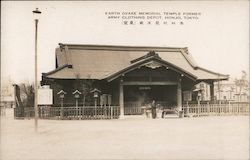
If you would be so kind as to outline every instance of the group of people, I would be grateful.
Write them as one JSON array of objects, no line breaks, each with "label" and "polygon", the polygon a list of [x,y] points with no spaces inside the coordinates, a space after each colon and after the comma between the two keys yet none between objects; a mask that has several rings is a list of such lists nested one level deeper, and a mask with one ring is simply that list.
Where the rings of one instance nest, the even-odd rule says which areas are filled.
[{"label": "group of people", "polygon": [[146,114],[148,118],[151,111],[151,116],[154,120],[157,116],[157,110],[156,112],[157,107],[155,103],[155,100],[153,100],[152,103],[151,102],[148,108],[147,107]]}]

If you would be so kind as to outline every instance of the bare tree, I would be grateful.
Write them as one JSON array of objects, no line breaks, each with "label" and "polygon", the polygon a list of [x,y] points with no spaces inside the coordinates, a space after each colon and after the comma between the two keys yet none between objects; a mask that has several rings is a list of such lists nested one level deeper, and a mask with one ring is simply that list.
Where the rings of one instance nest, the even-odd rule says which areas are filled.
[{"label": "bare tree", "polygon": [[86,80],[82,83],[82,87],[83,101],[83,106],[85,106],[86,102],[86,98],[90,92],[92,88],[92,81]]},{"label": "bare tree", "polygon": [[32,84],[26,82],[26,83],[19,84],[20,88],[22,103],[24,107],[34,107],[34,88]]},{"label": "bare tree", "polygon": [[90,92],[92,88],[92,83],[94,83],[90,80],[86,80],[86,79],[84,80],[80,79],[80,75],[78,74],[75,75],[76,79],[75,82],[75,86],[74,88],[80,91],[81,91],[82,95],[82,99],[83,105],[84,106],[86,105],[86,101],[89,100],[89,96],[88,98]]},{"label": "bare tree", "polygon": [[[242,75],[240,79],[238,79],[236,78],[234,82],[235,82],[236,87],[240,89],[238,91],[239,97],[239,101],[241,101],[241,97],[242,93],[243,90],[247,90],[247,91],[249,90],[248,86],[249,88],[249,83],[246,77],[247,77],[247,75],[245,71],[242,71]],[[236,90],[237,92],[237,89]]]}]

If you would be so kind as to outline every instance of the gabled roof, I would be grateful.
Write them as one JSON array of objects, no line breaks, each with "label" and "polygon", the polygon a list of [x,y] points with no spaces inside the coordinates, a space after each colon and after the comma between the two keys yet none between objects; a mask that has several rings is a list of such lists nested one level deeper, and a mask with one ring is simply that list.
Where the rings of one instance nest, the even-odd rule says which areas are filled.
[{"label": "gabled roof", "polygon": [[[42,75],[49,78],[62,79],[74,79],[78,78],[83,79],[113,79],[112,76],[118,75],[124,71],[125,72],[142,63],[147,62],[150,60],[154,60],[167,65],[171,66],[178,71],[185,74],[191,78],[198,80],[226,80],[229,76],[227,75],[216,73],[200,67],[196,64],[192,57],[186,48],[160,47],[129,46],[118,46],[96,45],[88,45],[66,44],[61,44],[61,42],[56,50],[56,60],[58,65],[56,69]],[[153,52],[158,55],[158,58],[149,54]]]},{"label": "gabled roof", "polygon": [[149,65],[150,67],[150,64],[155,63],[157,68],[157,65],[164,66],[186,76],[193,80],[195,80],[199,77],[197,77],[191,73],[188,72],[177,66],[166,61],[161,59],[158,54],[156,54],[153,50],[146,55],[138,58],[133,61],[131,61],[131,65],[111,75],[106,78],[108,81],[112,81],[114,79],[135,69],[136,68],[140,67],[145,65],[145,66]]}]

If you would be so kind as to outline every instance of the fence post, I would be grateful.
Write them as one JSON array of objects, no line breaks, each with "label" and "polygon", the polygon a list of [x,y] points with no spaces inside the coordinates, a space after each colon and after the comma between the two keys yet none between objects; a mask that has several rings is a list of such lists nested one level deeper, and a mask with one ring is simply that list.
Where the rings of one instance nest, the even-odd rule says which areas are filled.
[{"label": "fence post", "polygon": [[101,115],[102,119],[105,119],[105,114],[106,116],[105,112],[106,108],[106,104],[102,109],[101,107],[102,114],[101,112],[102,116]]},{"label": "fence post", "polygon": [[106,109],[107,107],[106,104],[102,110],[102,115],[103,119],[106,119]]},{"label": "fence post", "polygon": [[109,112],[110,114],[110,103],[109,106],[107,108],[107,119],[110,119],[109,114],[110,116]]},{"label": "fence post", "polygon": [[237,112],[237,105],[239,104],[234,104],[233,107],[233,114],[234,116]]},{"label": "fence post", "polygon": [[200,116],[200,101],[198,99],[198,109],[197,107],[198,112],[198,116]]},{"label": "fence post", "polygon": [[186,113],[189,118],[189,104],[187,100],[186,105]]},{"label": "fence post", "polygon": [[219,101],[219,109],[218,107],[219,111],[217,112],[219,112],[219,116],[221,116],[221,101]]},{"label": "fence post", "polygon": [[76,97],[76,115],[75,115],[77,119],[78,117],[78,99]]},{"label": "fence post", "polygon": [[240,102],[238,102],[237,109],[237,115],[239,115],[239,110],[240,106],[239,108]]},{"label": "fence post", "polygon": [[60,118],[62,121],[63,118],[63,114],[64,116],[63,111],[64,113],[63,108],[63,99],[61,97],[61,107]]},{"label": "fence post", "polygon": [[82,119],[85,119],[85,104],[82,108]]},{"label": "fence post", "polygon": [[110,112],[111,116],[111,119],[113,119],[113,106],[111,106],[111,114]]},{"label": "fence post", "polygon": [[243,111],[243,103],[241,103],[240,106],[240,111],[239,115],[242,115]]},{"label": "fence post", "polygon": [[95,119],[97,119],[97,99],[95,97],[95,106],[94,110],[95,114]]},{"label": "fence post", "polygon": [[207,114],[209,117],[210,113],[210,105],[208,100],[207,105]]}]

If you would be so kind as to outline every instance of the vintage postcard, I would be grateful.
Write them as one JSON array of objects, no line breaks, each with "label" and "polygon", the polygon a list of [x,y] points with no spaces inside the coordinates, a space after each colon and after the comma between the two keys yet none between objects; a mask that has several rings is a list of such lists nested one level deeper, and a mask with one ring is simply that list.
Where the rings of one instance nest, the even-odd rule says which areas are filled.
[{"label": "vintage postcard", "polygon": [[250,159],[249,121],[249,1],[240,1],[84,1],[1,1],[1,123],[0,160],[47,160],[124,159],[151,159]]}]

